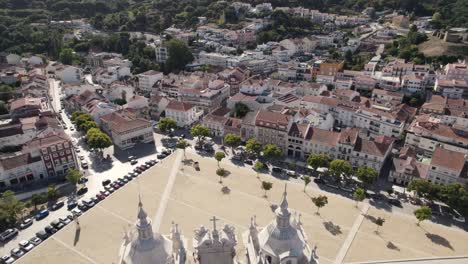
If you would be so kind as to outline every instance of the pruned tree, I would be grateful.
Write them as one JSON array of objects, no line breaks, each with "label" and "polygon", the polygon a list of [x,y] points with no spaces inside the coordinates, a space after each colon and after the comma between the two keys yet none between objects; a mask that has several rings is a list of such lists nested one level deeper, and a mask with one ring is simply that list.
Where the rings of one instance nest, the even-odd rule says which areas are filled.
[{"label": "pruned tree", "polygon": [[224,140],[224,144],[230,147],[231,147],[233,154],[234,152],[234,148],[238,147],[242,142],[242,140],[240,136],[230,133],[229,133],[225,135]]},{"label": "pruned tree", "polygon": [[81,172],[76,169],[72,169],[74,168],[70,169],[69,169],[67,173],[66,178],[69,183],[73,185],[74,189],[74,195],[76,195],[77,187],[77,185],[79,181],[82,176]]},{"label": "pruned tree", "polygon": [[430,208],[427,206],[421,206],[421,207],[415,210],[414,213],[414,214],[418,221],[417,224],[419,226],[421,222],[428,219],[432,216],[432,212]]},{"label": "pruned tree", "polygon": [[337,159],[339,160],[333,160],[329,165],[329,171],[335,178],[337,182],[340,180],[342,175],[346,177],[348,177],[351,175],[352,169],[351,165],[347,161]]},{"label": "pruned tree", "polygon": [[358,207],[358,203],[364,200],[365,198],[365,190],[361,188],[357,188],[353,194],[353,197],[356,201],[356,206],[355,204],[356,209]]},{"label": "pruned tree", "polygon": [[221,184],[223,183],[222,178],[226,176],[227,173],[225,169],[221,168],[219,168],[216,170],[216,174],[220,177],[219,182]]},{"label": "pruned tree", "polygon": [[375,221],[375,223],[377,226],[375,233],[377,233],[378,235],[379,231],[379,227],[383,226],[384,222],[385,224],[385,219],[381,217],[378,217]]},{"label": "pruned tree", "polygon": [[304,192],[306,192],[306,188],[309,183],[310,185],[311,179],[309,176],[305,176],[303,177],[304,185]]},{"label": "pruned tree", "polygon": [[190,146],[190,145],[186,140],[182,139],[181,139],[177,142],[176,147],[176,148],[184,150],[183,151],[184,155],[184,159],[186,159],[186,148]]},{"label": "pruned tree", "polygon": [[220,168],[220,162],[223,161],[221,160],[225,158],[225,153],[223,152],[216,152],[214,156],[214,157],[217,161],[218,168]]},{"label": "pruned tree", "polygon": [[250,138],[252,139],[247,140],[246,145],[246,151],[250,153],[250,154],[254,154],[258,156],[259,156],[263,148],[262,144],[257,140],[254,138]]},{"label": "pruned tree", "polygon": [[266,158],[271,162],[274,160],[279,159],[282,155],[282,153],[280,149],[277,145],[273,144],[266,144],[263,148],[263,154],[265,158]]},{"label": "pruned tree", "polygon": [[325,154],[312,154],[308,157],[307,162],[307,164],[313,168],[315,173],[317,172],[318,168],[323,167],[328,167],[329,162],[330,158]]},{"label": "pruned tree", "polygon": [[191,135],[195,137],[197,137],[197,143],[200,144],[203,137],[206,137],[211,135],[210,129],[208,127],[198,124],[191,128]]},{"label": "pruned tree", "polygon": [[259,178],[259,174],[263,169],[264,171],[265,165],[265,164],[260,161],[256,161],[253,168],[256,172],[257,176],[257,178]]},{"label": "pruned tree", "polygon": [[372,184],[374,182],[378,175],[378,173],[374,168],[367,166],[361,166],[357,169],[356,174],[357,178],[364,183],[364,187],[365,186]]},{"label": "pruned tree", "polygon": [[328,202],[328,197],[324,195],[319,195],[319,196],[311,198],[312,202],[314,203],[317,208],[316,214],[318,215],[320,214],[319,212],[320,208],[324,207]]},{"label": "pruned tree", "polygon": [[267,195],[267,191],[268,191],[273,187],[273,183],[266,181],[262,181],[261,186],[262,190],[264,190],[264,196],[266,199]]}]

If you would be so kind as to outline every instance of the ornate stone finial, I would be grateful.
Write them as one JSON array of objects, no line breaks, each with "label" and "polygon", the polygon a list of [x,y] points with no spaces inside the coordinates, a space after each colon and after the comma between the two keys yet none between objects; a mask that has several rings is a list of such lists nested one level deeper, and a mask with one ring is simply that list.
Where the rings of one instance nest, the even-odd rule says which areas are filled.
[{"label": "ornate stone finial", "polygon": [[213,231],[216,231],[216,221],[220,219],[217,219],[214,215],[212,219],[209,220],[213,222]]},{"label": "ornate stone finial", "polygon": [[300,227],[301,224],[302,226],[301,217],[302,216],[300,212],[298,215],[298,222],[297,222]]},{"label": "ornate stone finial", "polygon": [[283,211],[287,211],[288,207],[287,196],[287,185],[285,182],[285,185],[282,199],[280,205],[281,210]]}]

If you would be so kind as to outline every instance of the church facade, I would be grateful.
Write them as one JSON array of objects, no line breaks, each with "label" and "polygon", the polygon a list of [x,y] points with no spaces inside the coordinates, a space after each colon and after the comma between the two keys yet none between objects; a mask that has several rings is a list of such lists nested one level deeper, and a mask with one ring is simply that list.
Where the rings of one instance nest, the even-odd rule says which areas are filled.
[{"label": "church facade", "polygon": [[212,231],[202,226],[194,231],[193,250],[192,258],[187,259],[186,241],[179,231],[178,225],[173,223],[170,235],[166,236],[153,232],[151,222],[143,208],[141,201],[139,202],[137,219],[134,230],[125,234],[120,253],[120,264],[187,264],[191,263],[206,264],[318,264],[318,259],[315,248],[311,249],[308,244],[306,235],[302,226],[300,215],[294,214],[288,207],[286,185],[280,204],[272,207],[276,218],[264,227],[258,227],[255,218],[251,218],[250,228],[241,235],[247,253],[241,262],[236,254],[237,239],[234,227],[226,224],[221,228],[217,228],[217,217],[212,217],[213,227]]}]

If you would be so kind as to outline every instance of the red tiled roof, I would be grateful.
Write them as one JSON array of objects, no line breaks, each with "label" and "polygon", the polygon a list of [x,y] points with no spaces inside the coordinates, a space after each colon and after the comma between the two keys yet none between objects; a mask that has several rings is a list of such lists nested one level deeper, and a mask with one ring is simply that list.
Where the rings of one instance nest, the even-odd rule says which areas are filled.
[{"label": "red tiled roof", "polygon": [[185,102],[178,101],[174,100],[171,100],[167,106],[166,109],[170,109],[171,110],[187,112],[189,110],[193,108],[193,105],[189,103]]},{"label": "red tiled roof", "polygon": [[466,163],[465,158],[463,153],[453,151],[437,147],[434,152],[432,157],[431,164],[432,165],[438,166],[449,169],[455,171],[460,175],[464,168]]}]

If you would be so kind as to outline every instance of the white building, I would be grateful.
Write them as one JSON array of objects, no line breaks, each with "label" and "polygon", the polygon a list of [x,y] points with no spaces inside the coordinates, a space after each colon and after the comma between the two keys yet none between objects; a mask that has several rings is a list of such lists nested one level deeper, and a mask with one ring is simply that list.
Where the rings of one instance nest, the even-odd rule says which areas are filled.
[{"label": "white building", "polygon": [[139,143],[149,143],[154,141],[153,132],[152,126],[149,121],[138,117],[126,110],[123,110],[110,113],[101,117],[101,126],[104,132],[106,132],[111,138],[114,144],[121,149],[127,149],[133,147]]},{"label": "white building", "polygon": [[80,82],[82,76],[82,72],[80,68],[73,66],[64,66],[56,68],[55,75],[64,83]]},{"label": "white building", "polygon": [[182,127],[189,127],[194,123],[199,120],[203,112],[196,110],[196,107],[189,103],[171,100],[167,106],[165,110],[166,114],[166,117],[174,119],[177,123],[177,126]]},{"label": "white building", "polygon": [[150,70],[145,72],[138,75],[138,85],[139,89],[145,92],[152,92],[153,88],[153,87],[158,81],[162,81],[163,77],[163,73],[152,70]]},{"label": "white building", "polygon": [[468,168],[467,155],[463,153],[449,150],[437,147],[433,153],[428,173],[428,181],[438,184],[443,184],[457,183],[466,184],[468,181]]},{"label": "white building", "polygon": [[435,82],[434,91],[437,93],[449,98],[463,98],[468,99],[468,83],[466,80],[462,79],[437,79]]}]

